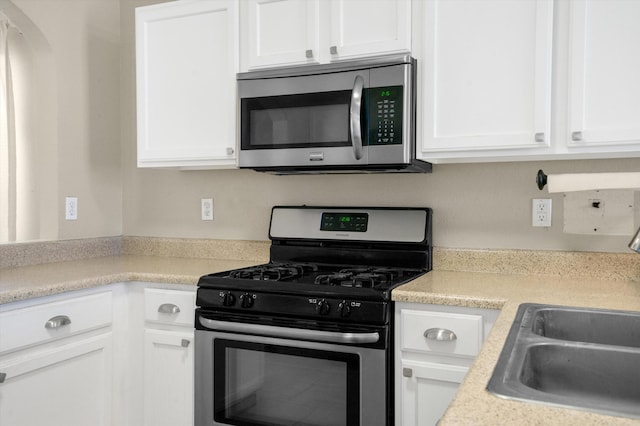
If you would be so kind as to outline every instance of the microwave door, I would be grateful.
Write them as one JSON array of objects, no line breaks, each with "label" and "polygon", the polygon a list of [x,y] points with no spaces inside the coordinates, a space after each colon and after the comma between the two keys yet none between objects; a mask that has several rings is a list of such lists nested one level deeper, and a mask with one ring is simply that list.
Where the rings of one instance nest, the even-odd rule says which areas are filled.
[{"label": "microwave door", "polygon": [[258,80],[239,80],[241,143],[240,167],[257,168],[282,167],[322,167],[333,166],[340,167],[368,165],[366,114],[366,93],[369,83],[369,69],[349,72]]}]

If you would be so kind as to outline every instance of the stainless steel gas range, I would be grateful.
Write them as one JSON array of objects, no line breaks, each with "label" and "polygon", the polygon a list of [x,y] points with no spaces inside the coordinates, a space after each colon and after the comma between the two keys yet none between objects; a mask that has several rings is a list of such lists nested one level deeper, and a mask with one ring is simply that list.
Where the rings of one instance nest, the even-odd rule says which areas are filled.
[{"label": "stainless steel gas range", "polygon": [[222,425],[256,426],[305,425],[311,426],[356,425],[393,425],[393,308],[391,290],[431,270],[432,253],[431,234],[432,211],[427,208],[381,208],[284,206],[272,208],[270,228],[270,261],[266,264],[203,276],[198,282],[195,342],[195,417],[197,426]]}]

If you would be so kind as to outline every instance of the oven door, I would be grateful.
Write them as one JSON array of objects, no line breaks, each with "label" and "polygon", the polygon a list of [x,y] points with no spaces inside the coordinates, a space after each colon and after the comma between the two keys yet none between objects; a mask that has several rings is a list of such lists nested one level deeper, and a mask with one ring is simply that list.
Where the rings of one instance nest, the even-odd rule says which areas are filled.
[{"label": "oven door", "polygon": [[[197,426],[222,425],[263,426],[298,425],[317,426],[386,425],[388,393],[386,352],[384,348],[368,347],[375,336],[383,338],[379,331],[344,333],[214,320],[197,315],[198,326],[195,339],[195,417]],[[307,341],[304,337],[319,332],[310,338],[322,341]],[[334,338],[339,344],[327,341]]]}]

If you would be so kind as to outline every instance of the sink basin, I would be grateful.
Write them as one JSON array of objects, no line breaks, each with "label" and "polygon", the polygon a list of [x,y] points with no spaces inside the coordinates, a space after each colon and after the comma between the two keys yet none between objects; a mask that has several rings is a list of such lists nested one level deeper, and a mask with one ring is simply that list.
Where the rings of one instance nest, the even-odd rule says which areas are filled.
[{"label": "sink basin", "polygon": [[640,313],[606,310],[600,310],[573,308],[555,308],[549,307],[535,310],[532,325],[532,331],[541,336],[560,340],[585,342],[608,345],[627,346],[640,348]]},{"label": "sink basin", "polygon": [[535,304],[522,304],[519,309],[491,378],[487,386],[487,390],[501,397],[640,419],[640,312],[633,312],[569,307]]}]

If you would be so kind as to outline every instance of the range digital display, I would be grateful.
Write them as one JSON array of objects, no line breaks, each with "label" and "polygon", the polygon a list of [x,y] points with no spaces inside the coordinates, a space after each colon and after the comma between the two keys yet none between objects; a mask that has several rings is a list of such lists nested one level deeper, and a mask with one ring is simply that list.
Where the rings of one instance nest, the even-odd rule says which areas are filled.
[{"label": "range digital display", "polygon": [[368,224],[368,213],[326,213],[328,212],[322,213],[322,215],[320,231],[337,231],[360,232],[366,232]]}]

